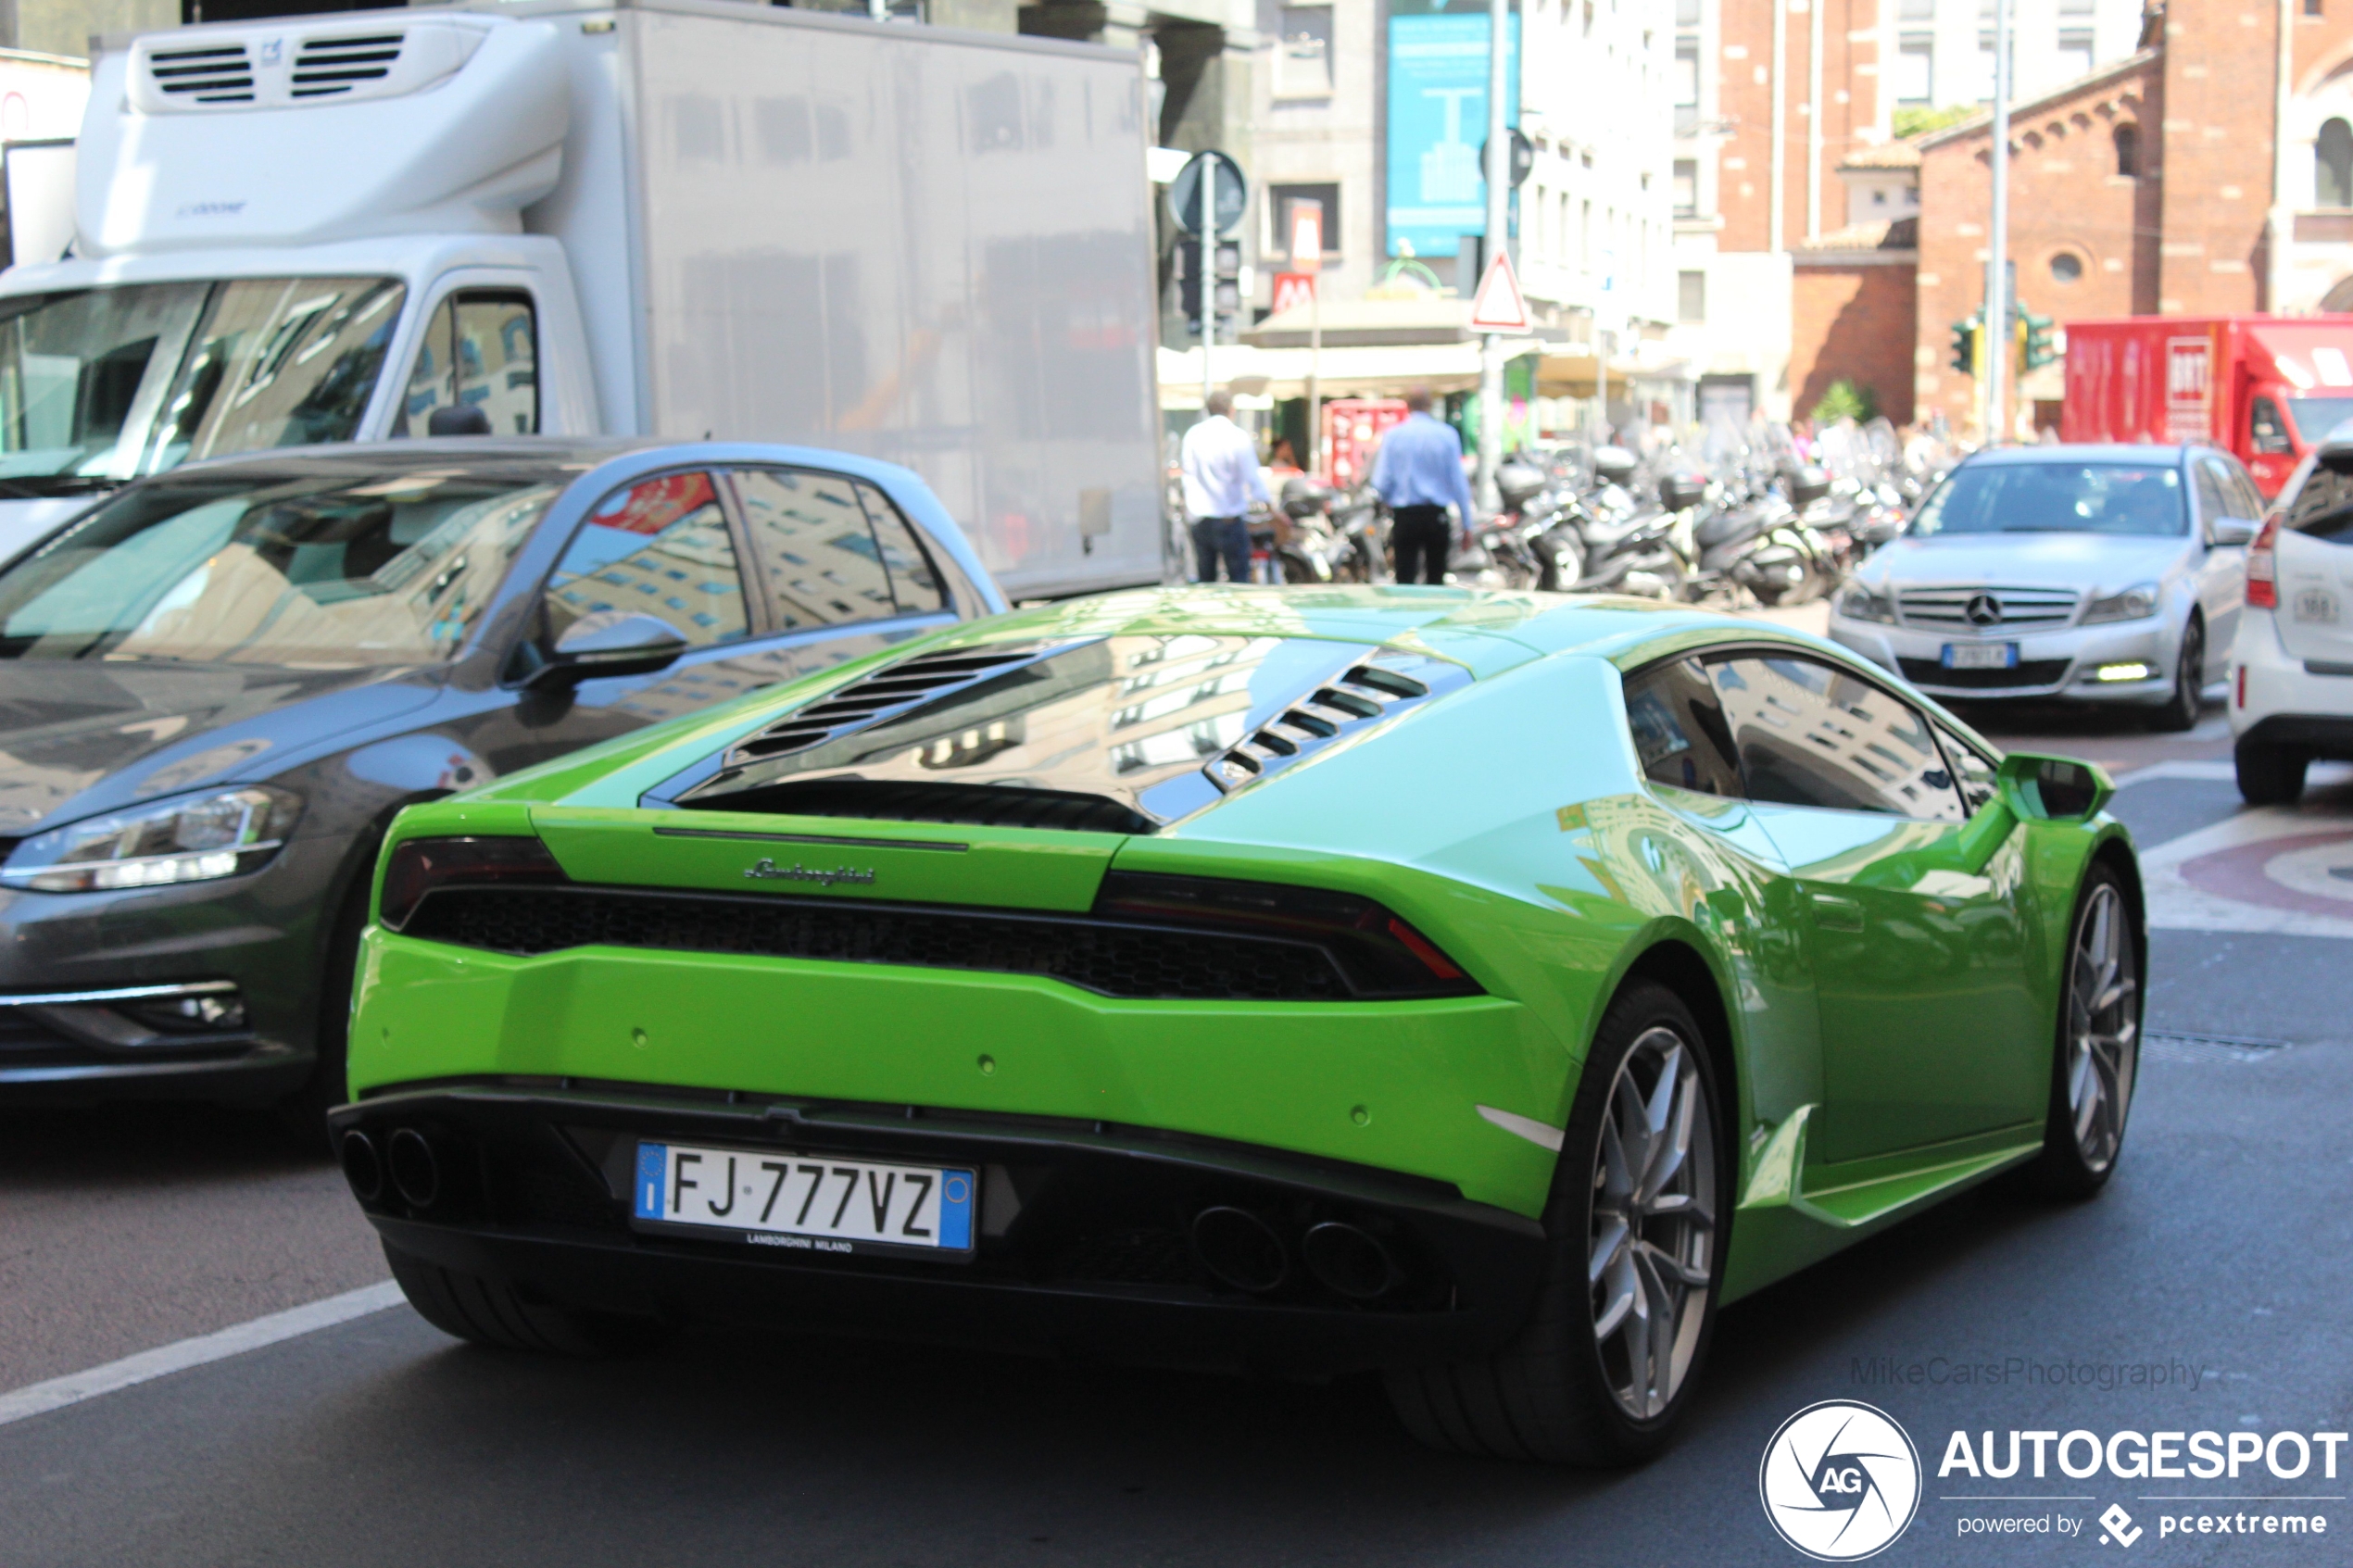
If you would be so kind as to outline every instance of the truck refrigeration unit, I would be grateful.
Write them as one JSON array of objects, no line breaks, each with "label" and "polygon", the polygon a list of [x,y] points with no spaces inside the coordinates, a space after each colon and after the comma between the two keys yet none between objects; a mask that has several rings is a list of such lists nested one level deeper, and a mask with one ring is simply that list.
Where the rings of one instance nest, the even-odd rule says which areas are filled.
[{"label": "truck refrigeration unit", "polygon": [[196,458],[288,445],[479,432],[761,439],[848,449],[906,464],[930,482],[1013,596],[1059,595],[1156,580],[1162,570],[1154,296],[1143,82],[1136,56],[1100,46],[880,22],[724,0],[521,0],[195,26],[104,41],[79,142],[74,244],[63,260],[0,274],[0,555],[108,486]]},{"label": "truck refrigeration unit", "polygon": [[2338,316],[2294,318],[2257,316],[2203,318],[2166,316],[2068,322],[2061,439],[2070,442],[2203,442],[2230,450],[2246,464],[2265,498],[2273,497],[2306,453],[2353,414],[2353,319]]}]

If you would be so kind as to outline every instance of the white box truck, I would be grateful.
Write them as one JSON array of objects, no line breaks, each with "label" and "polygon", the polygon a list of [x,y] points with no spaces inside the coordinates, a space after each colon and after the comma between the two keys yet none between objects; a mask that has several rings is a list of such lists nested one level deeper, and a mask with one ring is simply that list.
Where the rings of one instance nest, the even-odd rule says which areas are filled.
[{"label": "white box truck", "polygon": [[878,22],[726,0],[519,0],[202,25],[104,41],[79,142],[75,244],[63,260],[0,273],[0,490],[20,536],[110,485],[193,458],[277,445],[484,431],[788,440],[859,451],[916,469],[970,532],[1010,596],[1051,596],[1158,580],[1164,563],[1144,85],[1137,57],[1095,45]]}]

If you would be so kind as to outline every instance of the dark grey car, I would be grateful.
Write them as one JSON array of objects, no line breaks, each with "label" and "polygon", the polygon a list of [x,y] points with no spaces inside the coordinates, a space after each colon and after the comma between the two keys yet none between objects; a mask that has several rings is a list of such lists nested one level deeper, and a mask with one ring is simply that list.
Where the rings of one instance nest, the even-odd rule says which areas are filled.
[{"label": "dark grey car", "polygon": [[472,439],[283,451],[189,467],[128,487],[0,573],[0,1103],[145,1095],[321,1107],[337,1096],[351,967],[379,835],[399,809],[1005,607],[975,552],[927,488],[909,470],[845,455],[786,446]]}]

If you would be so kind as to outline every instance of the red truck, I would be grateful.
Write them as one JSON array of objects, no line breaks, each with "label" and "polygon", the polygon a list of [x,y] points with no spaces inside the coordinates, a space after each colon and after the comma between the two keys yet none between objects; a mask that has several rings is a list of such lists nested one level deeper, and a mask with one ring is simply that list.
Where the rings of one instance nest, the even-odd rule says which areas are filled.
[{"label": "red truck", "polygon": [[2065,390],[2059,435],[2068,442],[2205,442],[2230,450],[2245,463],[2266,499],[2273,497],[2305,454],[2340,422],[2353,418],[2353,316],[2287,317],[2245,315],[2221,317],[2159,316],[2069,322],[2066,327]]}]

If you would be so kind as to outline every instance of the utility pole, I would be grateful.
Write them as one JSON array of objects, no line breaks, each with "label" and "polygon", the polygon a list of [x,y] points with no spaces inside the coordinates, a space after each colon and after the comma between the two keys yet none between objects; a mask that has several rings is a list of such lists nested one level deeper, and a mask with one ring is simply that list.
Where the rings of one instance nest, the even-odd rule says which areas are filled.
[{"label": "utility pole", "polygon": [[[1507,241],[1511,148],[1506,115],[1509,0],[1490,0],[1491,35],[1486,152],[1486,209],[1482,272],[1503,252]],[[1478,433],[1477,504],[1491,511],[1500,504],[1495,477],[1500,457],[1504,408],[1502,335],[1489,331],[1482,339]],[[1474,520],[1466,518],[1461,521],[1466,529]]]},{"label": "utility pole", "polygon": [[1209,402],[1214,388],[1212,362],[1217,284],[1215,261],[1218,240],[1216,215],[1217,159],[1213,156],[1202,160],[1200,196],[1199,244],[1201,320],[1202,420],[1209,418]]},{"label": "utility pole", "polygon": [[2011,0],[1994,0],[1994,79],[1990,155],[1991,200],[1983,331],[1988,333],[1984,393],[1984,439],[1988,445],[2000,443],[2006,435],[2006,380],[2013,351],[2007,255],[2007,179],[2009,120]]}]

